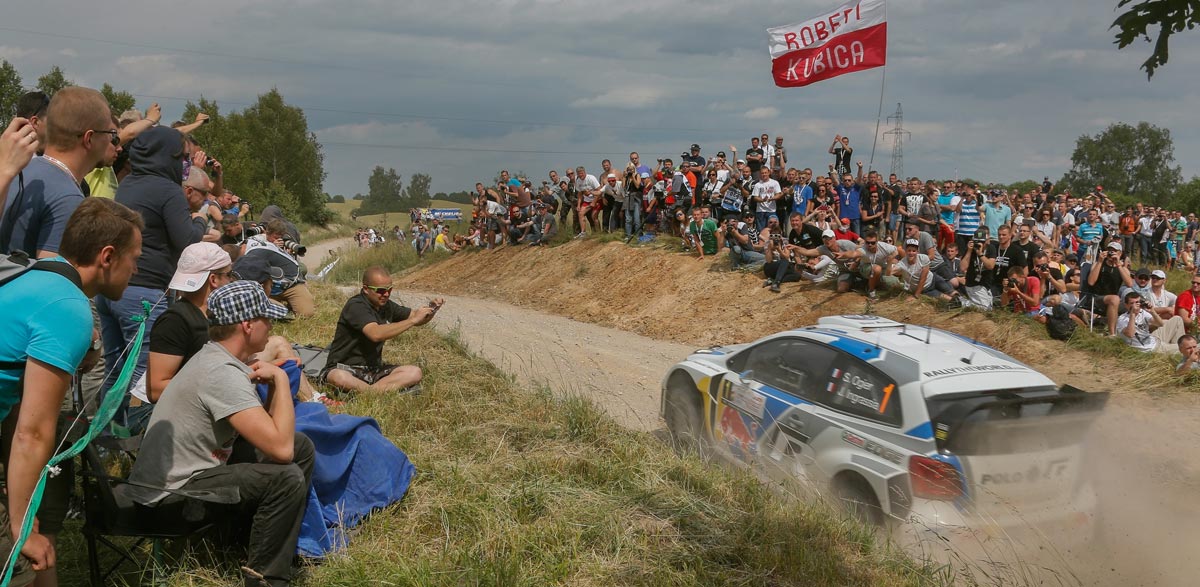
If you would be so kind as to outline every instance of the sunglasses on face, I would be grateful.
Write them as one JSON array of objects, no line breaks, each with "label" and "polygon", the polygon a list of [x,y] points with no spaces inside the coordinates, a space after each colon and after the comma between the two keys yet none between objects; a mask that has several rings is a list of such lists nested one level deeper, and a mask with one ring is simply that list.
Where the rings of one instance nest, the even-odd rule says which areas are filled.
[{"label": "sunglasses on face", "polygon": [[110,141],[113,146],[119,146],[120,144],[119,130],[92,130],[93,133],[104,134],[110,134]]},{"label": "sunglasses on face", "polygon": [[378,295],[383,295],[392,293],[393,288],[389,286],[387,287],[378,287],[366,286],[362,286],[367,290],[375,293]]}]

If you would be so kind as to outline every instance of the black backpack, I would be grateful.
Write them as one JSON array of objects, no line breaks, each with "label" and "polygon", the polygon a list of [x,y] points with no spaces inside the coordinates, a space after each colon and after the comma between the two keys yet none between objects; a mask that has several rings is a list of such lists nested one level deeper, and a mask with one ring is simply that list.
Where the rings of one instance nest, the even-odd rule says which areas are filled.
[{"label": "black backpack", "polygon": [[1053,339],[1058,340],[1069,340],[1074,333],[1076,326],[1075,322],[1070,317],[1070,312],[1065,305],[1060,304],[1053,307],[1050,314],[1046,318],[1046,327],[1048,335]]},{"label": "black backpack", "polygon": [[82,290],[81,278],[77,270],[69,264],[55,261],[30,259],[26,253],[18,250],[0,259],[0,287],[31,270],[40,270],[58,274],[66,278]]}]

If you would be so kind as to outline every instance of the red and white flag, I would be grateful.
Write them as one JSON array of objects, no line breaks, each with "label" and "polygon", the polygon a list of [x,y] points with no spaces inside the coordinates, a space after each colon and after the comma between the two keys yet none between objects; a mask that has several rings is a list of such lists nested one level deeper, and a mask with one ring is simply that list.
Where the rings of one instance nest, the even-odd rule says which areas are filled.
[{"label": "red and white flag", "polygon": [[882,66],[886,64],[887,30],[884,0],[852,0],[833,11],[805,22],[768,29],[769,43],[774,81],[778,87],[800,87],[844,74]]}]

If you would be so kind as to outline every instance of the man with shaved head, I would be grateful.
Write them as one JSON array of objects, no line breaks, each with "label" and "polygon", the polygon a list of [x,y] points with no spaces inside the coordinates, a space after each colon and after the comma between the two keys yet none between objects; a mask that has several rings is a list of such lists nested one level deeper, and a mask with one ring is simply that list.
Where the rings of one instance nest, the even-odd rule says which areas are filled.
[{"label": "man with shaved head", "polygon": [[46,142],[44,156],[32,160],[23,172],[22,177],[10,184],[0,225],[0,252],[23,251],[31,256],[50,257],[57,255],[67,220],[84,199],[80,184],[86,174],[104,160],[115,144],[119,144],[118,131],[104,96],[95,90],[81,87],[67,87],[55,93],[46,110],[44,129]]},{"label": "man with shaved head", "polygon": [[414,365],[397,366],[384,363],[382,353],[385,342],[414,327],[428,323],[444,302],[441,297],[413,310],[391,300],[392,280],[387,270],[380,266],[371,266],[364,271],[360,292],[346,303],[338,320],[333,340],[330,345],[326,368],[320,378],[332,386],[348,391],[415,391],[423,375],[421,369]]}]

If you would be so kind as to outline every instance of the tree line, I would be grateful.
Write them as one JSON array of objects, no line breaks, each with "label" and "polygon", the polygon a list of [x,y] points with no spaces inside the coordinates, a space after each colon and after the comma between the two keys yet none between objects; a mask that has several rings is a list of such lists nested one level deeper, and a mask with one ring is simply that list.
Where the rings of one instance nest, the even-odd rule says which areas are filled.
[{"label": "tree line", "polygon": [[[300,108],[288,104],[276,88],[259,96],[253,105],[239,112],[233,111],[222,114],[216,102],[201,98],[198,103],[187,102],[182,120],[191,122],[200,111],[210,116],[209,121],[192,135],[209,155],[221,161],[224,171],[224,185],[258,210],[270,204],[278,205],[290,217],[310,223],[322,224],[331,218],[322,185],[326,175],[323,167],[324,155]],[[0,60],[0,121],[5,127],[14,115],[19,97],[34,88],[51,96],[59,90],[74,84],[57,65],[39,79],[33,88],[26,88],[19,74],[9,61]],[[98,89],[106,98],[115,117],[136,106],[134,95],[105,83]]]}]

